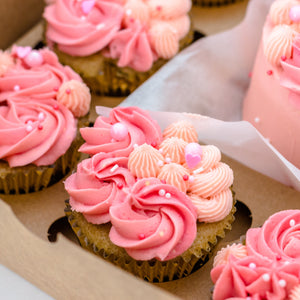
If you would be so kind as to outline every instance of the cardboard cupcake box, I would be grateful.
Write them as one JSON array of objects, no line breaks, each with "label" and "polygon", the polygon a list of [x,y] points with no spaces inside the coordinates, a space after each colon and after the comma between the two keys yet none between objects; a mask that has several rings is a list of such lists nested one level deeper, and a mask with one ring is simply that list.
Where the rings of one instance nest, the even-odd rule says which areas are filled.
[{"label": "cardboard cupcake box", "polygon": [[[201,268],[188,277],[178,280],[157,284],[152,284],[145,282],[91,254],[82,249],[72,233],[64,216],[65,200],[68,196],[64,189],[63,180],[43,191],[26,195],[0,195],[0,241],[0,263],[18,274],[56,299],[210,299],[212,284],[209,275],[212,265],[212,258]],[[250,169],[231,158],[223,156],[223,161],[230,165],[235,175],[234,188],[238,202],[238,209],[232,229],[213,251],[213,255],[222,245],[240,238],[250,226],[255,227],[262,225],[268,216],[280,210],[292,208],[300,208],[300,193],[293,189]],[[0,7],[0,15],[10,15],[11,21],[18,15],[25,15],[25,9],[28,15],[28,19],[13,23],[4,40],[2,47],[3,49],[16,39],[19,45],[36,45],[42,38],[43,25],[40,23],[18,40],[17,37],[26,24],[32,24],[40,19],[42,8],[39,1],[26,1],[28,7],[22,6],[24,1],[3,1]],[[208,35],[233,26],[242,19],[246,8],[246,3],[240,3],[223,9],[193,9],[194,21],[196,28]],[[93,97],[93,105],[115,106],[121,102],[120,98]],[[97,117],[94,110],[90,116],[91,122]],[[228,19],[224,18],[225,12],[231,12]],[[5,28],[3,22],[0,28]]]}]

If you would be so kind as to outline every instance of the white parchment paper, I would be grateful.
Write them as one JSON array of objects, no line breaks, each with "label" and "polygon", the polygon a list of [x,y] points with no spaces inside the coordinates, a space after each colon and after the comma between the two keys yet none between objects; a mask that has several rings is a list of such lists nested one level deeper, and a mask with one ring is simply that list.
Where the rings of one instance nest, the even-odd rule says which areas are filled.
[{"label": "white parchment paper", "polygon": [[[300,191],[300,170],[290,163],[264,139],[250,123],[241,120],[241,114],[243,101],[249,82],[248,75],[252,68],[266,15],[273,0],[251,0],[248,6],[246,16],[242,23],[231,30],[201,39],[180,53],[125,100],[120,106],[135,106],[152,111],[152,115],[159,123],[162,129],[167,125],[180,119],[188,119],[196,127],[200,141],[218,146],[224,154],[263,174],[273,178]],[[109,110],[103,107],[97,107],[97,113],[107,115]]]}]

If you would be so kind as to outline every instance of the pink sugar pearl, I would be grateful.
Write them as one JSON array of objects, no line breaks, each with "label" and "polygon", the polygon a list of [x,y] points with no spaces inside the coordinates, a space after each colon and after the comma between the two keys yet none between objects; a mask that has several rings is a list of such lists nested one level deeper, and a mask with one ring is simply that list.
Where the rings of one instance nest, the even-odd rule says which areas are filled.
[{"label": "pink sugar pearl", "polygon": [[43,62],[43,56],[36,50],[32,50],[24,59],[25,63],[30,67],[35,67],[40,66]]},{"label": "pink sugar pearl", "polygon": [[117,123],[113,125],[112,126],[110,132],[111,136],[114,140],[119,141],[125,140],[128,135],[128,131],[127,127],[123,124],[121,123]]}]

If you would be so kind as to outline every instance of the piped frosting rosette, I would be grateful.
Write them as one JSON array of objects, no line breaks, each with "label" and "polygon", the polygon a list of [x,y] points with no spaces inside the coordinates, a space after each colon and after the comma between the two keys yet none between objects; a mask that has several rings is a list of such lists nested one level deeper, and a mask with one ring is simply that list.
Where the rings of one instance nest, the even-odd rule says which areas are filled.
[{"label": "piped frosting rosette", "polygon": [[[236,297],[256,299],[288,299],[297,294],[297,289],[299,286],[300,263],[299,248],[300,214],[299,210],[288,210],[279,212],[271,216],[264,224],[261,228],[255,228],[248,230],[246,237],[246,247],[246,251],[241,255],[236,255],[236,253],[242,253],[233,251],[224,259],[218,259],[215,263],[214,267],[211,272],[211,277],[215,285],[213,299],[227,299]],[[228,252],[227,248],[220,250],[219,256],[223,255],[223,251]]]},{"label": "piped frosting rosette", "polygon": [[185,194],[180,192],[173,186],[161,183],[160,180],[153,178],[146,178],[138,181],[131,189],[124,201],[118,204],[111,206],[110,211],[112,227],[110,233],[110,238],[113,243],[124,248],[129,255],[137,260],[150,260],[154,258],[161,260],[169,260],[176,257],[181,254],[191,246],[196,236],[196,212],[191,202]]},{"label": "piped frosting rosette", "polygon": [[160,129],[156,121],[153,120],[147,112],[135,107],[130,107],[126,108],[117,108],[111,111],[109,117],[99,116],[96,120],[94,126],[91,128],[82,128],[80,131],[85,142],[78,151],[92,155],[102,152],[104,152],[111,156],[123,156],[128,157],[135,145],[140,145],[146,143],[154,145],[158,145],[161,141],[162,137]]},{"label": "piped frosting rosette", "polygon": [[70,196],[70,204],[74,210],[81,212],[88,222],[99,224],[106,223],[110,221],[109,207],[114,203],[123,202],[126,195],[124,191],[127,187],[132,185],[136,182],[134,176],[128,171],[127,166],[128,159],[124,157],[111,158],[103,154],[99,153],[91,158],[82,161],[77,167],[77,172],[68,177],[65,183],[65,187]]}]

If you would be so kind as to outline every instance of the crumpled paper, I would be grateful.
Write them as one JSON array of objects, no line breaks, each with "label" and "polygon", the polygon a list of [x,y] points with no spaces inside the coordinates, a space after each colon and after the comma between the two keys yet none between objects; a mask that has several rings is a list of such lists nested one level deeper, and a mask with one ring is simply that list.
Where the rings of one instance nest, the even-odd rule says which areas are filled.
[{"label": "crumpled paper", "polygon": [[[181,119],[187,119],[193,123],[197,130],[199,138],[203,143],[217,145],[224,154],[259,172],[287,185],[291,186],[300,191],[300,170],[290,163],[264,139],[250,123],[241,120],[243,100],[249,84],[249,79],[248,75],[252,68],[259,43],[264,22],[270,6],[273,0],[251,0],[248,6],[245,18],[241,24],[228,31],[201,39],[180,53],[125,100],[120,106],[136,106],[153,111],[152,116],[159,121],[159,125],[163,128],[171,122]],[[102,107],[98,107],[97,112],[101,114],[109,112]]]}]

